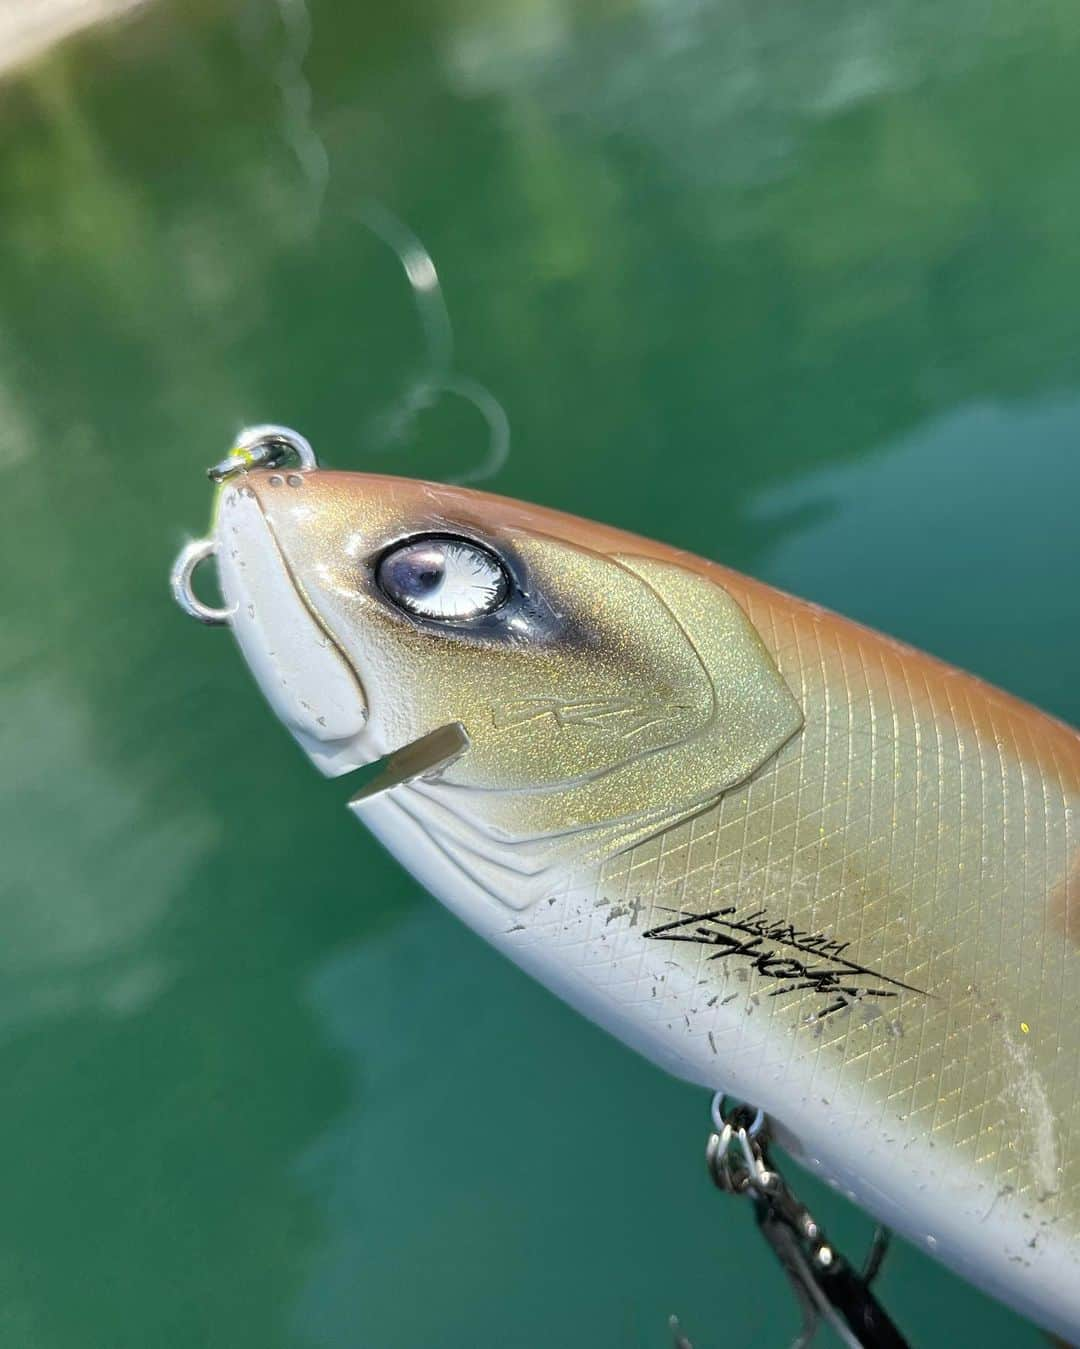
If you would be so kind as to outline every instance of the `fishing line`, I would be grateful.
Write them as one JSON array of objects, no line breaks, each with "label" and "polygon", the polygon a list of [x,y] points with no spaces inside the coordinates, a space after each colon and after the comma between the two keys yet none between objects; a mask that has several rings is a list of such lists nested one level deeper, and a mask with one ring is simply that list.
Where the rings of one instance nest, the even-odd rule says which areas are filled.
[{"label": "fishing line", "polygon": [[[381,203],[370,199],[351,214],[395,254],[407,279],[427,349],[423,369],[409,381],[400,397],[375,420],[375,449],[395,447],[411,434],[420,415],[448,396],[462,399],[480,414],[487,428],[487,451],[478,464],[446,479],[459,484],[476,483],[492,476],[507,462],[510,446],[510,421],[500,401],[481,382],[454,371],[454,337],[449,313],[433,259],[421,241],[408,226]],[[321,222],[330,179],[330,157],[325,143],[313,124],[313,87],[305,70],[314,32],[308,0],[274,0],[286,40],[273,77],[282,99],[284,139],[292,150],[309,190],[307,234],[313,235]]]},{"label": "fishing line", "polygon": [[376,438],[385,448],[405,440],[421,414],[447,395],[463,399],[478,411],[487,425],[488,450],[477,466],[448,477],[448,481],[462,484],[481,481],[495,474],[508,459],[510,446],[510,423],[502,403],[480,382],[454,371],[454,341],[453,328],[434,260],[417,235],[381,203],[371,200],[356,210],[354,217],[395,253],[408,283],[427,348],[426,367],[408,383],[402,395],[376,419]]}]

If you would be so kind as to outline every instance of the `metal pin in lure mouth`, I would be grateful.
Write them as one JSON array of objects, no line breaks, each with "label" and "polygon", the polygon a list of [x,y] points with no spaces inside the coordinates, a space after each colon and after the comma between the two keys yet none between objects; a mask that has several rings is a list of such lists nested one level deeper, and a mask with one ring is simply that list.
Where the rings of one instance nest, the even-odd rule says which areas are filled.
[{"label": "metal pin in lure mouth", "polygon": [[377,773],[348,802],[350,808],[358,813],[366,802],[393,788],[418,779],[433,776],[449,767],[467,751],[470,745],[469,736],[462,722],[453,722],[445,725],[393,751],[377,762]]},{"label": "metal pin in lure mouth", "polygon": [[207,475],[213,483],[220,484],[237,475],[254,468],[272,468],[282,466],[290,457],[294,457],[301,469],[314,469],[318,467],[318,460],[310,444],[304,436],[290,428],[273,424],[262,424],[243,429],[227,457],[207,469]]}]

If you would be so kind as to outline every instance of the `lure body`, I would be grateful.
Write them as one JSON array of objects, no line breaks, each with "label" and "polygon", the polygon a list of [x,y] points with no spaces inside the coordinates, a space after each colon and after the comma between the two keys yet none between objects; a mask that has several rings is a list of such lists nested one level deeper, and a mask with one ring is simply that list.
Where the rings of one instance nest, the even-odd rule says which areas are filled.
[{"label": "lure body", "polygon": [[[1080,737],[1070,728],[981,681],[888,638],[710,562],[619,531],[481,493],[378,476],[254,471],[221,489],[215,525],[219,574],[237,638],[270,701],[324,773],[343,773],[451,725],[465,727],[467,748],[358,798],[353,808],[419,881],[478,932],[583,1013],[674,1074],[763,1106],[797,1156],[872,1213],[982,1287],[1058,1334],[1080,1338],[1080,976]],[[477,622],[441,622],[406,612],[378,588],[383,559],[410,539],[470,539],[504,565],[510,599]]]}]

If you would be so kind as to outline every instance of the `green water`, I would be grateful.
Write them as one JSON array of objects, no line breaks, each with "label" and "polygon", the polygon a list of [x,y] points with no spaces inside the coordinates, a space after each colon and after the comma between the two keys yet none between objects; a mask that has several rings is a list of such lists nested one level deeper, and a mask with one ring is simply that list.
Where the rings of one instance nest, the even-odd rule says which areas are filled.
[{"label": "green water", "polygon": [[[177,546],[206,524],[210,493],[201,472],[246,420],[279,420],[303,428],[328,462],[441,477],[489,469],[506,419],[510,452],[489,485],[680,543],[893,631],[1080,723],[1080,300],[1080,11],[1064,0],[1005,5],[963,0],[744,3],[413,0],[394,6],[313,3],[309,52],[298,2],[217,4],[162,4],[0,82],[0,465],[3,469],[0,740],[5,764],[0,882],[0,1343],[18,1349],[475,1349],[667,1347],[666,1316],[676,1311],[698,1349],[780,1349],[796,1330],[795,1305],[741,1205],[711,1191],[701,1161],[707,1103],[579,1020],[455,925],[344,812],[347,787],[318,780],[255,693],[226,633],[198,629],[171,606],[164,581]],[[914,1346],[1036,1346],[1038,1332],[901,1244],[880,1286]],[[800,1175],[801,1189],[842,1246],[858,1252],[871,1229],[867,1218]],[[416,239],[436,262],[442,290],[429,287]]]}]

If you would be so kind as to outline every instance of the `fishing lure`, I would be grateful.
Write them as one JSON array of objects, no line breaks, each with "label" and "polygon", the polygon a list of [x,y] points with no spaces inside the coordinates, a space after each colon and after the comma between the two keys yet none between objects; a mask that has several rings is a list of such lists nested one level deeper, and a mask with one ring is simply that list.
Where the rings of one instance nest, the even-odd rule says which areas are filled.
[{"label": "fishing lure", "polygon": [[[589,1017],[670,1072],[762,1107],[776,1138],[804,1164],[965,1277],[1058,1335],[1080,1337],[1080,1113],[1080,736],[1062,723],[960,671],[827,611],[688,553],[557,512],[462,488],[320,468],[306,440],[285,428],[257,427],[210,474],[219,484],[211,536],[185,548],[173,571],[173,591],[185,611],[206,622],[228,624],[268,700],[319,769],[332,777],[383,761],[349,805],[418,880],[487,940]],[[800,1210],[752,1185],[764,1231],[775,1218],[789,1253]],[[195,567],[213,557],[225,606],[211,609],[193,592]],[[774,1171],[760,1150],[744,1150],[747,1177]],[[802,1291],[829,1304],[828,1282],[811,1269]]]}]

